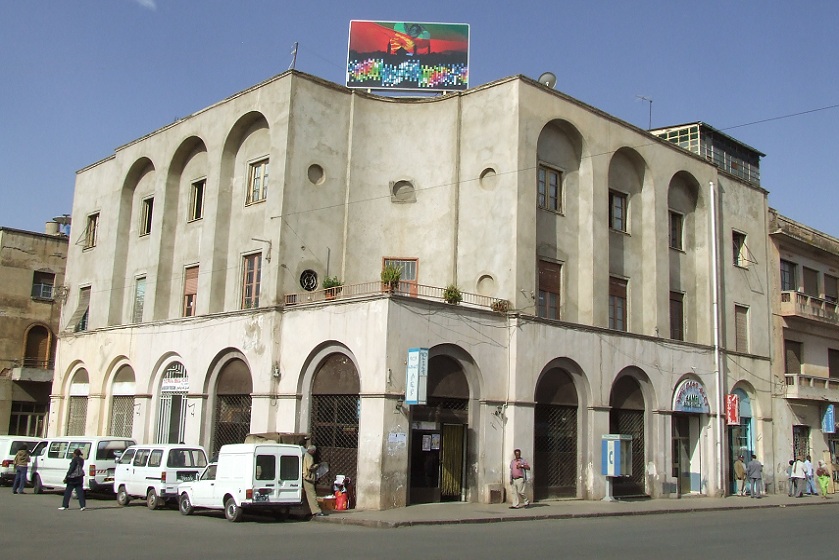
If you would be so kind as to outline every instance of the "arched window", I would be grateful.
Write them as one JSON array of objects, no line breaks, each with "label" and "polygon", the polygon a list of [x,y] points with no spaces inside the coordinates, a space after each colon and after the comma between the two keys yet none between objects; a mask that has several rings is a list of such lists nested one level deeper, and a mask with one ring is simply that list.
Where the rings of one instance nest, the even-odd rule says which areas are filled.
[{"label": "arched window", "polygon": [[158,425],[156,442],[161,443],[179,443],[183,441],[185,434],[186,408],[189,383],[187,373],[183,365],[178,362],[174,362],[166,368],[161,384]]}]

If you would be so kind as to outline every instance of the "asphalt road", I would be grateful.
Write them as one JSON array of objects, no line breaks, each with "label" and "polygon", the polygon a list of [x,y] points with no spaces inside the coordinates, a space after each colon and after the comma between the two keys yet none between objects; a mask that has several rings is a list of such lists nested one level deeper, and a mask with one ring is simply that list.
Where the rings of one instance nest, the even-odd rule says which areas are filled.
[{"label": "asphalt road", "polygon": [[247,516],[242,523],[228,523],[221,513],[201,513],[186,518],[173,509],[149,511],[141,500],[122,509],[113,499],[89,497],[87,511],[79,511],[75,498],[69,511],[59,511],[61,494],[12,495],[9,487],[0,487],[0,552],[4,558],[116,559],[153,558],[288,558],[313,560],[391,558],[402,560],[548,558],[641,560],[659,559],[690,560],[803,558],[831,558],[836,548],[833,530],[832,507],[796,507],[714,512],[434,526],[376,529],[300,520],[276,521],[272,519]]}]

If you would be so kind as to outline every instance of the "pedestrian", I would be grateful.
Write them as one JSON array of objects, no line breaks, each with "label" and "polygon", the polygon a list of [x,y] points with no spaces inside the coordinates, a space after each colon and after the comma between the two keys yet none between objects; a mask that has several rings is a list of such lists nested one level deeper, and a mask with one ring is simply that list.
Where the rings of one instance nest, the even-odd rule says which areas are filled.
[{"label": "pedestrian", "polygon": [[751,459],[746,466],[746,474],[750,483],[750,492],[752,498],[760,498],[762,479],[762,472],[763,466],[757,459],[756,455],[752,454]]},{"label": "pedestrian", "polygon": [[815,486],[814,473],[814,469],[813,464],[811,461],[811,456],[807,455],[805,460],[804,465],[806,480],[806,494],[816,496],[818,493]]},{"label": "pedestrian", "polygon": [[806,477],[804,465],[804,457],[799,455],[793,463],[792,467],[791,476],[794,482],[793,497],[799,498],[803,496],[803,492],[804,490]]},{"label": "pedestrian", "polygon": [[816,475],[818,479],[819,486],[821,495],[823,499],[827,499],[828,488],[831,479],[829,470],[827,466],[823,460],[819,460],[818,464],[818,468],[816,470]]},{"label": "pedestrian", "polygon": [[30,460],[30,454],[26,444],[21,443],[13,461],[15,473],[12,490],[13,493],[24,494],[24,489],[26,484],[28,472],[28,467]]},{"label": "pedestrian", "polygon": [[789,460],[787,469],[786,470],[788,486],[788,496],[791,497],[794,495],[795,490],[794,483],[795,485],[795,480],[792,476],[793,465],[795,461],[793,460]]},{"label": "pedestrian", "polygon": [[521,449],[514,449],[514,458],[511,462],[510,467],[510,481],[513,492],[513,500],[511,509],[517,509],[529,506],[529,501],[526,494],[526,484],[530,467],[526,460],[521,459]]},{"label": "pedestrian", "polygon": [[86,508],[84,485],[84,460],[81,449],[76,448],[73,452],[73,455],[66,475],[64,481],[66,485],[64,493],[62,505],[58,510],[68,510],[74,489],[78,498],[80,506],[80,511],[84,511]]},{"label": "pedestrian", "polygon": [[319,466],[315,461],[316,446],[310,444],[304,454],[302,465],[303,487],[310,510],[313,517],[320,517],[324,515],[317,501],[315,486],[317,480],[317,476],[316,472]]},{"label": "pedestrian", "polygon": [[745,496],[746,468],[743,455],[740,455],[734,463],[734,472],[737,485],[737,495],[741,496]]}]

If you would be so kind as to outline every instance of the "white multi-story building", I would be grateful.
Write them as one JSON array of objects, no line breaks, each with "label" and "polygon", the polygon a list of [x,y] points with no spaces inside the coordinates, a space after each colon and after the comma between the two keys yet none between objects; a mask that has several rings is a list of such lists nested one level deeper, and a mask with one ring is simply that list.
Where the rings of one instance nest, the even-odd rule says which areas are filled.
[{"label": "white multi-story building", "polygon": [[[535,499],[568,496],[599,500],[608,490],[601,468],[601,437],[612,432],[632,435],[632,475],[615,480],[615,494],[719,494],[727,491],[730,449],[772,453],[768,247],[766,193],[752,177],[747,178],[521,75],[435,98],[388,98],[352,90],[291,70],[148,135],[78,172],[73,211],[73,239],[67,272],[68,288],[49,431],[124,434],[141,441],[186,441],[215,449],[250,432],[309,432],[334,473],[353,477],[358,507],[380,509],[427,501],[494,501],[502,498],[514,447],[533,463]],[[406,361],[411,348],[428,349],[425,404],[406,404]],[[729,394],[739,395],[740,425],[727,427],[723,407]],[[401,281],[393,291],[381,283],[380,272],[388,264],[401,268]],[[444,302],[444,288],[453,284],[463,292],[459,305]],[[338,288],[321,289],[326,278],[344,283]]]}]

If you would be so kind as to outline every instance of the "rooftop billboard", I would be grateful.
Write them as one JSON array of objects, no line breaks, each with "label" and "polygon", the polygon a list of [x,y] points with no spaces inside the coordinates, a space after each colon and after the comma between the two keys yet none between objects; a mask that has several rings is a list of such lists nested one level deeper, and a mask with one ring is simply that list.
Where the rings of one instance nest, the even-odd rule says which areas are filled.
[{"label": "rooftop billboard", "polygon": [[396,22],[386,22],[353,20],[350,22],[346,86],[354,88],[435,91],[464,90],[468,88],[469,24]]}]

